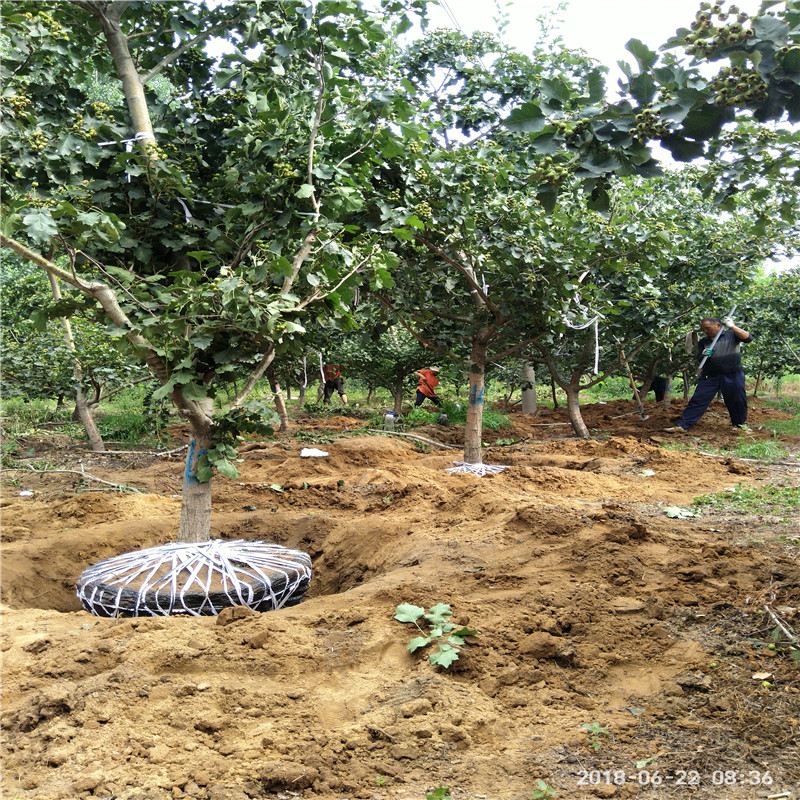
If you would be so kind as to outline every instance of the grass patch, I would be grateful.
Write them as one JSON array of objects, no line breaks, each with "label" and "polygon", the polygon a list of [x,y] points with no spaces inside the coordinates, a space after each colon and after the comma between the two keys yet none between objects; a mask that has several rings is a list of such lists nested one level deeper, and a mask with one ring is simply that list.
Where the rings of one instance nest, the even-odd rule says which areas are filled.
[{"label": "grass patch", "polygon": [[765,405],[775,408],[783,412],[798,416],[800,416],[800,398],[791,396],[779,396],[770,398],[764,400]]},{"label": "grass patch", "polygon": [[762,423],[762,427],[773,432],[776,435],[789,435],[800,436],[800,416],[787,420],[767,420]]},{"label": "grass patch", "polygon": [[323,403],[305,403],[302,407],[302,411],[316,417],[332,417],[345,416],[358,419],[369,420],[374,416],[374,409],[363,407],[359,404],[354,404],[344,405],[338,402],[338,396],[336,400],[327,405]]},{"label": "grass patch", "polygon": [[[425,410],[421,407],[412,409],[409,413],[402,416],[402,421],[406,427],[411,428],[436,424],[441,413],[446,413],[450,424],[461,425],[466,423],[467,405],[451,400],[443,400],[438,410],[430,411]],[[507,415],[488,405],[484,405],[482,423],[483,429],[498,430],[513,427],[511,419]],[[380,426],[383,422],[383,416],[380,416]]]},{"label": "grass patch", "polygon": [[40,426],[55,423],[70,423],[72,418],[73,406],[62,405],[59,409],[54,400],[48,400],[36,399],[28,400],[21,398],[5,398],[2,403],[4,432],[19,435],[29,433],[34,429]]},{"label": "grass patch", "polygon": [[775,439],[751,442],[744,441],[740,443],[733,449],[729,451],[736,456],[743,459],[751,459],[769,463],[786,460],[792,457],[787,448]]},{"label": "grass patch", "polygon": [[678,452],[697,451],[699,448],[707,452],[714,452],[714,450],[706,446],[699,446],[694,442],[676,441],[671,441],[663,444],[662,449],[669,451]]},{"label": "grass patch", "polygon": [[[773,515],[782,515],[797,514],[800,510],[800,487],[784,487],[772,485],[756,487],[744,486],[740,484],[724,491],[708,495],[702,495],[694,499],[692,504],[693,508],[729,509],[749,513],[767,513]],[[789,524],[790,520],[786,517],[780,523]]]}]

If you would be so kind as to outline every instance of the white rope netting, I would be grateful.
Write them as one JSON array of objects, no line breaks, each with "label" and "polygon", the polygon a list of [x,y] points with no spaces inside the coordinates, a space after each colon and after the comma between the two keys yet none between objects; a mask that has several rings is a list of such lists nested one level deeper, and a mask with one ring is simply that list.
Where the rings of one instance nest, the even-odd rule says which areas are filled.
[{"label": "white rope netting", "polygon": [[76,591],[84,609],[97,616],[112,617],[120,616],[215,615],[227,607],[242,605],[258,611],[266,611],[300,603],[311,580],[311,559],[306,553],[271,543],[240,540],[211,540],[203,543],[172,543],[124,554],[100,562],[84,570],[77,582]]},{"label": "white rope netting", "polygon": [[496,474],[502,472],[508,466],[498,465],[489,465],[481,463],[471,463],[454,461],[455,466],[446,470],[452,474],[461,473],[468,473],[480,476],[484,476],[488,474]]}]

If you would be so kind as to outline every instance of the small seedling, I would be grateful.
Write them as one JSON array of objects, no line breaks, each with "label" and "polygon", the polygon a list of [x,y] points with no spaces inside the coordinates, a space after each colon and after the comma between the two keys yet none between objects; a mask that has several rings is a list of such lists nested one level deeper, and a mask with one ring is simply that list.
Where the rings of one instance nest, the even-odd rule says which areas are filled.
[{"label": "small seedling", "polygon": [[546,783],[544,780],[538,779],[536,783],[537,787],[533,792],[531,796],[531,800],[547,800],[548,798],[552,798],[556,796],[556,792],[555,788]]},{"label": "small seedling", "polygon": [[[452,611],[449,604],[436,604],[426,613],[424,608],[405,603],[397,607],[394,619],[404,623],[413,623],[422,635],[412,639],[407,646],[410,653],[434,643],[436,648],[429,656],[429,660],[432,665],[448,668],[454,661],[458,660],[461,647],[466,644],[465,637],[481,635],[478,630],[465,627],[459,627],[449,621]],[[418,622],[421,617],[428,621],[429,631],[425,631]]]},{"label": "small seedling", "polygon": [[601,726],[599,722],[593,722],[591,723],[583,723],[582,727],[585,729],[588,737],[588,744],[593,750],[598,751],[602,745],[602,737],[610,735],[608,726]]},{"label": "small seedling", "polygon": [[431,791],[426,793],[426,800],[451,800],[450,788],[440,783],[436,788]]},{"label": "small seedling", "polygon": [[387,777],[382,775],[378,775],[375,779],[375,782],[377,786],[381,786],[381,787],[386,785],[388,781]]}]

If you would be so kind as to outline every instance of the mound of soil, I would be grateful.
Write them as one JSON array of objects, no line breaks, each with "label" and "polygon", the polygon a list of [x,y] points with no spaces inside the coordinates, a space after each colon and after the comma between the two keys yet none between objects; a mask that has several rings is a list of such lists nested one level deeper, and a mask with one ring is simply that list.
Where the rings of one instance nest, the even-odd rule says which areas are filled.
[{"label": "mound of soil", "polygon": [[[368,434],[363,421],[343,416],[301,423],[325,441],[287,437],[247,445],[239,482],[215,481],[212,537],[269,541],[307,552],[315,574],[303,604],[265,614],[234,607],[215,617],[98,619],[79,609],[74,580],[87,566],[115,555],[172,541],[177,527],[182,453],[166,458],[144,453],[92,454],[49,436],[29,439],[25,448],[74,472],[17,474],[4,483],[2,547],[2,797],[35,800],[102,798],[121,800],[259,800],[263,798],[417,800],[442,783],[456,800],[527,800],[542,779],[563,798],[616,797],[740,799],[774,796],[796,800],[800,776],[800,674],[784,645],[768,636],[779,621],[796,627],[800,580],[797,558],[798,519],[713,511],[698,517],[670,518],[665,509],[738,484],[800,486],[799,468],[665,448],[662,430],[679,411],[650,406],[645,421],[624,402],[588,406],[584,417],[598,439],[573,439],[563,411],[527,416],[511,413],[514,430],[486,431],[485,463],[507,466],[501,473],[483,477],[446,471],[462,454],[400,436]],[[454,623],[477,629],[448,670],[429,663],[432,645],[410,654],[406,646],[419,630],[392,618],[401,603],[452,606]],[[723,407],[713,408],[684,441],[715,449],[772,436],[758,422],[781,414],[755,401],[751,408],[752,433],[730,429]],[[420,433],[444,444],[460,445],[463,430],[432,427]],[[328,457],[300,457],[304,446],[321,447]],[[137,488],[140,493],[121,493],[93,479]],[[782,439],[796,454],[800,442]]]}]

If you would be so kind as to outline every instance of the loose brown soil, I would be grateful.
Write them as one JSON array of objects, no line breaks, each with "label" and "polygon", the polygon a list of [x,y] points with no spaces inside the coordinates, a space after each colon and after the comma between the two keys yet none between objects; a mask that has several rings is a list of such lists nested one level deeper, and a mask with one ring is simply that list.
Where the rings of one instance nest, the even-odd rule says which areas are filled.
[{"label": "loose brown soil", "polygon": [[[723,511],[685,519],[669,519],[664,509],[737,484],[800,486],[799,468],[668,449],[661,431],[681,408],[680,400],[669,413],[652,404],[645,422],[625,402],[588,406],[584,414],[597,439],[576,440],[562,411],[514,417],[514,431],[486,432],[486,441],[517,439],[515,444],[487,446],[484,461],[509,467],[485,478],[446,471],[462,455],[405,438],[369,434],[349,416],[300,420],[294,429],[307,435],[251,444],[243,456],[241,481],[215,483],[213,537],[272,541],[308,552],[315,570],[308,598],[299,606],[267,613],[224,612],[220,617],[99,619],[79,609],[73,584],[83,568],[117,554],[173,541],[179,507],[181,454],[165,459],[146,454],[94,455],[53,434],[26,441],[28,456],[144,492],[120,493],[71,473],[4,473],[2,536],[3,797],[9,800],[104,798],[118,800],[259,800],[263,798],[418,800],[442,783],[456,800],[529,800],[540,779],[556,789],[559,800],[595,797],[731,800],[772,796],[796,800],[800,778],[800,672],[783,648],[769,649],[770,609],[796,630],[800,602],[799,519]],[[415,630],[393,619],[398,603],[451,604],[455,621],[481,630],[448,671],[405,649]],[[755,401],[751,407],[752,433],[731,430],[723,408],[715,406],[685,440],[704,449],[734,447],[737,439],[771,437],[758,423],[781,414]],[[460,429],[432,427],[421,433],[441,442],[461,443]],[[302,446],[319,446],[329,457],[300,458]],[[597,722],[606,729],[594,738],[582,727]],[[796,455],[800,442],[782,438]]]}]

